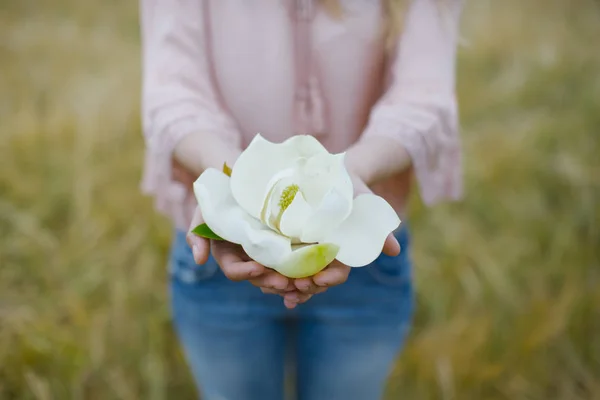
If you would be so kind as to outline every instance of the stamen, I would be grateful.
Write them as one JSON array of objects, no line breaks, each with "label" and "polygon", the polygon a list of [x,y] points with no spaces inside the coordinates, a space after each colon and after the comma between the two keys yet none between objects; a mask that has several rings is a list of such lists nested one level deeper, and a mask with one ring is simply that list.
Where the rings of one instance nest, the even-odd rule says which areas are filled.
[{"label": "stamen", "polygon": [[278,204],[280,208],[280,215],[288,208],[294,199],[296,195],[299,190],[299,185],[293,184],[286,187],[281,194],[280,199]]}]

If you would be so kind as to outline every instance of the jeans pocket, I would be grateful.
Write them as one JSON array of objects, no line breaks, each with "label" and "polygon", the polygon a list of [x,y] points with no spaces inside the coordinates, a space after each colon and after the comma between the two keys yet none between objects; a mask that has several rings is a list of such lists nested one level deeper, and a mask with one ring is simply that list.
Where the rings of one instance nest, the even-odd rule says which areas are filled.
[{"label": "jeans pocket", "polygon": [[219,268],[212,255],[204,265],[197,265],[194,259],[192,251],[185,239],[186,233],[178,231],[175,235],[171,250],[169,262],[169,271],[171,276],[183,283],[190,284],[194,284],[199,282],[208,280],[214,276]]},{"label": "jeans pocket", "polygon": [[366,268],[370,274],[378,283],[388,285],[402,285],[412,281],[411,265],[410,260],[407,256],[400,255],[395,257],[391,257],[386,255],[381,255],[379,258]]}]

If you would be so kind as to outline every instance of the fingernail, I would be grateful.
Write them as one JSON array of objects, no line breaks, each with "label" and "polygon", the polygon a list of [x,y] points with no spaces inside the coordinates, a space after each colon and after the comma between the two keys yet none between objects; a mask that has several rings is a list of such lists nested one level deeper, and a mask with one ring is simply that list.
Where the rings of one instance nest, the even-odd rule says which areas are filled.
[{"label": "fingernail", "polygon": [[260,268],[256,268],[256,267],[250,270],[250,276],[252,277],[256,277],[260,275],[261,275],[262,271]]}]

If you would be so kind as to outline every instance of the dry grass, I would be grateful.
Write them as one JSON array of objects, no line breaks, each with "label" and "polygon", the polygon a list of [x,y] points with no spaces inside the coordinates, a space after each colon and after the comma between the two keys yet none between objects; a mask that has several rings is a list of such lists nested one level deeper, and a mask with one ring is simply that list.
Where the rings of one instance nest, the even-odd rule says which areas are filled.
[{"label": "dry grass", "polygon": [[[466,45],[461,49],[459,84],[466,158],[467,199],[462,203],[426,210],[416,202],[411,217],[415,238],[419,310],[411,340],[390,383],[390,399],[600,399],[600,131],[600,6],[595,0],[551,1],[472,0],[464,19]],[[167,222],[153,214],[151,201],[138,193],[142,148],[139,121],[138,35],[136,2],[62,0],[53,2],[7,0],[0,5],[0,253],[0,399],[192,399],[194,391],[170,328],[164,262],[170,234]]]}]

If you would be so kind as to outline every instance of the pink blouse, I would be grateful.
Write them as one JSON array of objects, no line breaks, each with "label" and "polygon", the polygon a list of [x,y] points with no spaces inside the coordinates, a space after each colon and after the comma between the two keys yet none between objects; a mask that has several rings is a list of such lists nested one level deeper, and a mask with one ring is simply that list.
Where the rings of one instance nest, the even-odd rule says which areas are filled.
[{"label": "pink blouse", "polygon": [[143,48],[143,128],[147,147],[142,190],[155,197],[157,209],[171,217],[179,228],[187,228],[196,203],[191,190],[174,179],[172,168],[172,151],[177,142],[186,135],[212,130],[243,149],[257,132],[273,141],[281,141],[295,134],[313,134],[332,152],[344,151],[362,136],[382,135],[398,141],[406,148],[412,159],[413,168],[373,187],[374,191],[388,200],[402,216],[404,212],[413,171],[425,203],[431,205],[439,201],[460,198],[462,190],[461,151],[455,95],[455,62],[461,0],[412,0],[404,20],[403,33],[392,52],[385,50],[381,27],[384,20],[382,3],[376,0],[339,0],[346,11],[341,19],[333,18],[313,0],[141,0],[141,17]]}]

